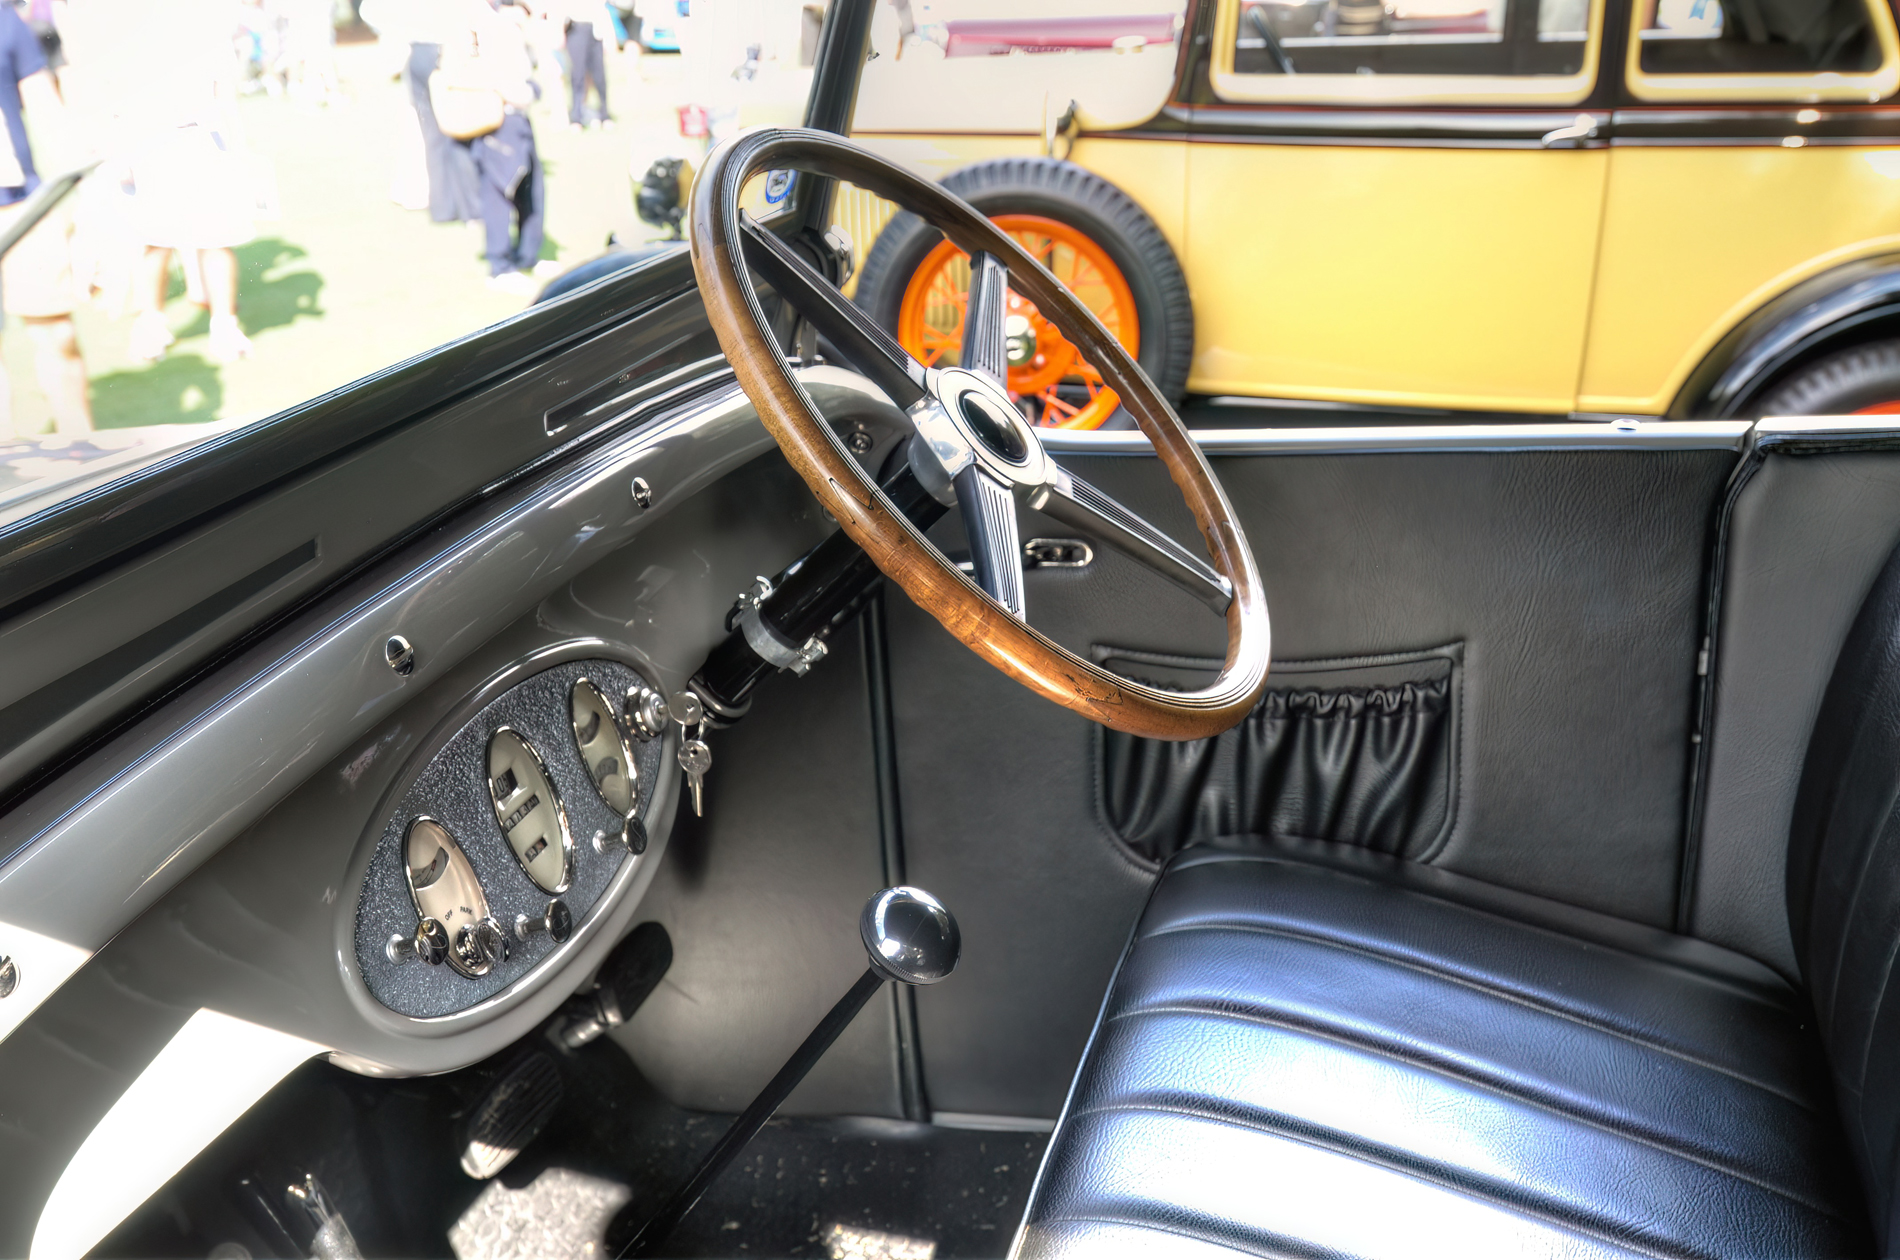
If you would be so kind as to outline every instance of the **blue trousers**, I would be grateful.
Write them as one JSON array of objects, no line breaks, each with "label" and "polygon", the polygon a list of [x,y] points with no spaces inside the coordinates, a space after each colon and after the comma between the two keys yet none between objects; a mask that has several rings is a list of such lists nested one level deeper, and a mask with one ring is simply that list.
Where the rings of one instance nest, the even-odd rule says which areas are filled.
[{"label": "blue trousers", "polygon": [[499,129],[469,143],[480,180],[480,201],[486,241],[486,256],[492,276],[532,268],[539,256],[544,236],[545,198],[544,172],[536,151],[532,128],[527,116],[510,109]]},{"label": "blue trousers", "polygon": [[604,65],[604,46],[602,40],[596,37],[594,25],[590,22],[570,22],[566,31],[566,49],[568,56],[571,97],[569,121],[580,126],[589,121],[586,105],[586,87],[591,80],[599,107],[594,117],[603,120],[609,117],[607,108]]}]

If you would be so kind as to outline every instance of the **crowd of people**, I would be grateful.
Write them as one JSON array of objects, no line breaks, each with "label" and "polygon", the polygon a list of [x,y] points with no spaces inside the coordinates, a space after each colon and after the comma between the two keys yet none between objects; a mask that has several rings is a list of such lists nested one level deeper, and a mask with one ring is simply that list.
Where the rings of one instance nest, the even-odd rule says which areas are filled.
[{"label": "crowd of people", "polygon": [[[80,299],[99,301],[112,318],[132,314],[128,350],[134,363],[156,363],[175,343],[164,309],[181,278],[186,297],[209,315],[204,355],[217,364],[245,358],[252,347],[238,319],[240,270],[235,250],[255,238],[258,221],[276,214],[275,172],[247,146],[235,105],[246,94],[269,94],[318,110],[337,99],[336,30],[361,19],[399,58],[414,116],[392,192],[399,202],[442,222],[478,223],[492,286],[525,297],[557,266],[542,259],[547,186],[527,108],[545,93],[568,88],[570,126],[608,126],[604,41],[626,39],[619,11],[598,0],[303,0],[0,0],[0,111],[8,142],[0,145],[0,240],[19,216],[32,210],[43,179],[74,169],[90,170],[77,189],[0,258],[0,311],[14,315],[32,345],[36,374],[62,438],[92,430],[87,367],[71,315]],[[13,433],[10,384],[0,369],[0,440]]]}]

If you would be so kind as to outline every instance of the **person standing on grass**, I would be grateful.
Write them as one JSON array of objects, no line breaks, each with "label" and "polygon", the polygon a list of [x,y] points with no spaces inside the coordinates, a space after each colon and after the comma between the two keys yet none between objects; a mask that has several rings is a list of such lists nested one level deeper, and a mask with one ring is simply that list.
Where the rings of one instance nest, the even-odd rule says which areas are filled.
[{"label": "person standing on grass", "polygon": [[443,134],[434,112],[428,83],[440,64],[443,41],[457,29],[460,6],[453,0],[364,0],[360,16],[385,39],[408,47],[402,75],[419,128],[427,185],[426,203],[432,222],[474,222],[481,219],[479,179],[469,147]]},{"label": "person standing on grass", "polygon": [[209,315],[208,358],[226,364],[249,355],[251,344],[236,318],[240,268],[233,248],[254,239],[260,189],[257,173],[242,141],[235,109],[240,66],[233,52],[236,13],[219,0],[70,0],[65,28],[76,71],[81,71],[113,136],[112,183],[117,187],[129,239],[142,249],[132,294],[137,313],[128,348],[133,360],[149,363],[162,357],[175,340],[164,315],[173,256],[197,285]]},{"label": "person standing on grass", "polygon": [[[39,381],[49,401],[60,436],[75,437],[93,430],[87,376],[73,324],[74,286],[71,268],[70,218],[55,209],[0,259],[0,306],[20,318],[33,349]],[[11,5],[0,5],[0,116],[4,116],[7,144],[0,146],[0,230],[10,225],[40,182],[23,119],[30,109],[43,135],[68,132],[63,103],[37,36]],[[11,395],[4,369],[0,366],[0,435],[12,434]]]},{"label": "person standing on grass", "polygon": [[[555,0],[554,13],[565,20],[565,44],[569,66],[570,105],[569,114],[570,125],[579,128],[591,124],[604,125],[611,121],[606,98],[604,42],[601,36],[611,29],[604,26],[608,18],[603,0]],[[592,112],[587,107],[587,89],[591,83],[597,104]]]},{"label": "person standing on grass", "polygon": [[532,296],[536,277],[559,271],[558,265],[538,261],[544,238],[545,180],[527,110],[534,100],[531,63],[521,30],[486,0],[463,0],[466,27],[457,33],[457,47],[444,47],[444,70],[457,83],[479,84],[499,95],[503,109],[499,127],[468,142],[480,180],[480,197],[491,286],[519,296]]}]

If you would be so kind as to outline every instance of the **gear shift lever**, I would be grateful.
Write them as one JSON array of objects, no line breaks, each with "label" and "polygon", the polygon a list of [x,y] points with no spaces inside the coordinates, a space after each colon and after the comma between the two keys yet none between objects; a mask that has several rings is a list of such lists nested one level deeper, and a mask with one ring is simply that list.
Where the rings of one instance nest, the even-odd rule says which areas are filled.
[{"label": "gear shift lever", "polygon": [[920,889],[901,886],[882,890],[867,903],[860,917],[860,934],[869,956],[870,967],[822,1020],[708,1154],[694,1174],[644,1226],[619,1255],[623,1258],[650,1254],[689,1213],[712,1182],[755,1135],[885,981],[917,985],[940,982],[953,971],[960,957],[960,933],[954,917],[937,899]]}]

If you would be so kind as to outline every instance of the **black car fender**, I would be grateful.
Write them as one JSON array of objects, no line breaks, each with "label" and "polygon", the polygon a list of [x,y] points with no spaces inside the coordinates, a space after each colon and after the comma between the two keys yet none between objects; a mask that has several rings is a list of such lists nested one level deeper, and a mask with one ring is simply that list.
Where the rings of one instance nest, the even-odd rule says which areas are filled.
[{"label": "black car fender", "polygon": [[1900,327],[1900,252],[1890,252],[1857,260],[1818,274],[1780,294],[1737,324],[1714,348],[1690,376],[1667,412],[1671,418],[1722,418],[1742,416],[1795,367],[1817,355]]}]

